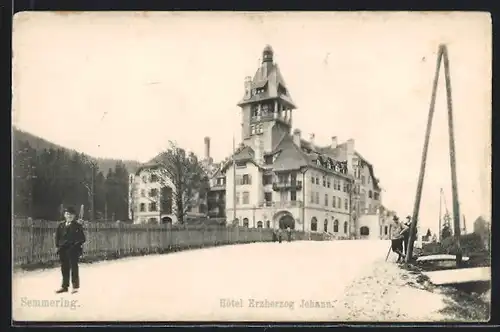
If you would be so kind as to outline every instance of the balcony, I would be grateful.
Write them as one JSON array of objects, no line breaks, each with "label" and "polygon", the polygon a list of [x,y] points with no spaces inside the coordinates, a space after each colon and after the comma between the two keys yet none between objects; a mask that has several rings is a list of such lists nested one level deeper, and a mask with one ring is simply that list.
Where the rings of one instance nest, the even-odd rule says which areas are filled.
[{"label": "balcony", "polygon": [[265,207],[278,208],[288,208],[301,207],[303,206],[302,201],[280,201],[276,202],[270,201],[259,202],[258,207],[265,208]]},{"label": "balcony", "polygon": [[290,124],[291,120],[291,118],[282,116],[279,112],[270,112],[272,113],[263,114],[259,116],[252,116],[251,119],[251,124],[259,123],[261,122],[275,120],[282,122],[286,124]]},{"label": "balcony", "polygon": [[302,181],[290,181],[280,182],[276,181],[278,182],[273,182],[273,189],[274,191],[291,190],[301,190],[302,188]]},{"label": "balcony", "polygon": [[224,184],[216,184],[210,187],[210,191],[221,191],[226,190],[226,185]]}]

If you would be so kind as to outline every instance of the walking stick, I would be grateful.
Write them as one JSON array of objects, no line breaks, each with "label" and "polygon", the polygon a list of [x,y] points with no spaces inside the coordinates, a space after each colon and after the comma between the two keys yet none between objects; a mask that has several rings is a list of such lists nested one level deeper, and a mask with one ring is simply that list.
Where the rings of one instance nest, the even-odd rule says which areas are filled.
[{"label": "walking stick", "polygon": [[391,251],[392,245],[392,243],[389,247],[389,249],[385,260],[386,262]]}]

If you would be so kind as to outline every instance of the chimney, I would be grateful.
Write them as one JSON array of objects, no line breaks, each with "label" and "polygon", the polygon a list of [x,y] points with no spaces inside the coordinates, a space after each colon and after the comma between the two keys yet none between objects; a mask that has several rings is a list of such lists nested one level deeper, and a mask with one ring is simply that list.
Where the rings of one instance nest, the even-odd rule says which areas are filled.
[{"label": "chimney", "polygon": [[354,146],[355,142],[354,139],[350,139],[346,141],[347,149],[347,154],[350,155],[354,155],[355,149],[354,151]]},{"label": "chimney", "polygon": [[251,98],[252,80],[250,76],[246,76],[244,82],[245,95],[244,99],[249,99]]},{"label": "chimney", "polygon": [[354,157],[355,159],[354,152],[354,139],[350,139],[346,141],[347,166],[347,170],[350,175],[354,176]]},{"label": "chimney", "polygon": [[336,149],[337,147],[337,136],[333,136],[332,138],[331,136],[331,147],[332,149]]},{"label": "chimney", "polygon": [[315,150],[315,134],[313,133],[310,134],[310,139],[311,149],[314,150]]},{"label": "chimney", "polygon": [[206,137],[204,138],[205,150],[205,156],[204,156],[207,161],[210,159],[210,137]]},{"label": "chimney", "polygon": [[299,129],[295,129],[293,132],[293,140],[294,144],[300,148],[301,146],[301,131]]}]

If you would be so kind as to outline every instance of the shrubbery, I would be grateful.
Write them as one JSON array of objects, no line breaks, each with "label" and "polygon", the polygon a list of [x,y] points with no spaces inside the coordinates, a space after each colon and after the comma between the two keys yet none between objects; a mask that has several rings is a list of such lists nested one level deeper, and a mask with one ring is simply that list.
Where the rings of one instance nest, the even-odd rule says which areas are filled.
[{"label": "shrubbery", "polygon": [[[445,238],[441,243],[432,243],[424,244],[422,249],[424,255],[438,254],[449,254],[453,255],[456,254],[457,250],[455,238],[453,236]],[[463,255],[467,255],[468,256],[472,254],[482,253],[486,251],[483,240],[481,239],[480,235],[473,233],[469,234],[465,234],[460,237],[460,242]]]}]

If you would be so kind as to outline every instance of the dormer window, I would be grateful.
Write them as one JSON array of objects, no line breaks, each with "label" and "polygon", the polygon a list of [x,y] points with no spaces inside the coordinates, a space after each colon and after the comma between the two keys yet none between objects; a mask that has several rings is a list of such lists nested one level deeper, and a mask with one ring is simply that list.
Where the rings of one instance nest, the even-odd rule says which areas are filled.
[{"label": "dormer window", "polygon": [[278,94],[281,95],[287,95],[287,91],[286,88],[285,88],[281,85],[279,85],[278,90]]}]

